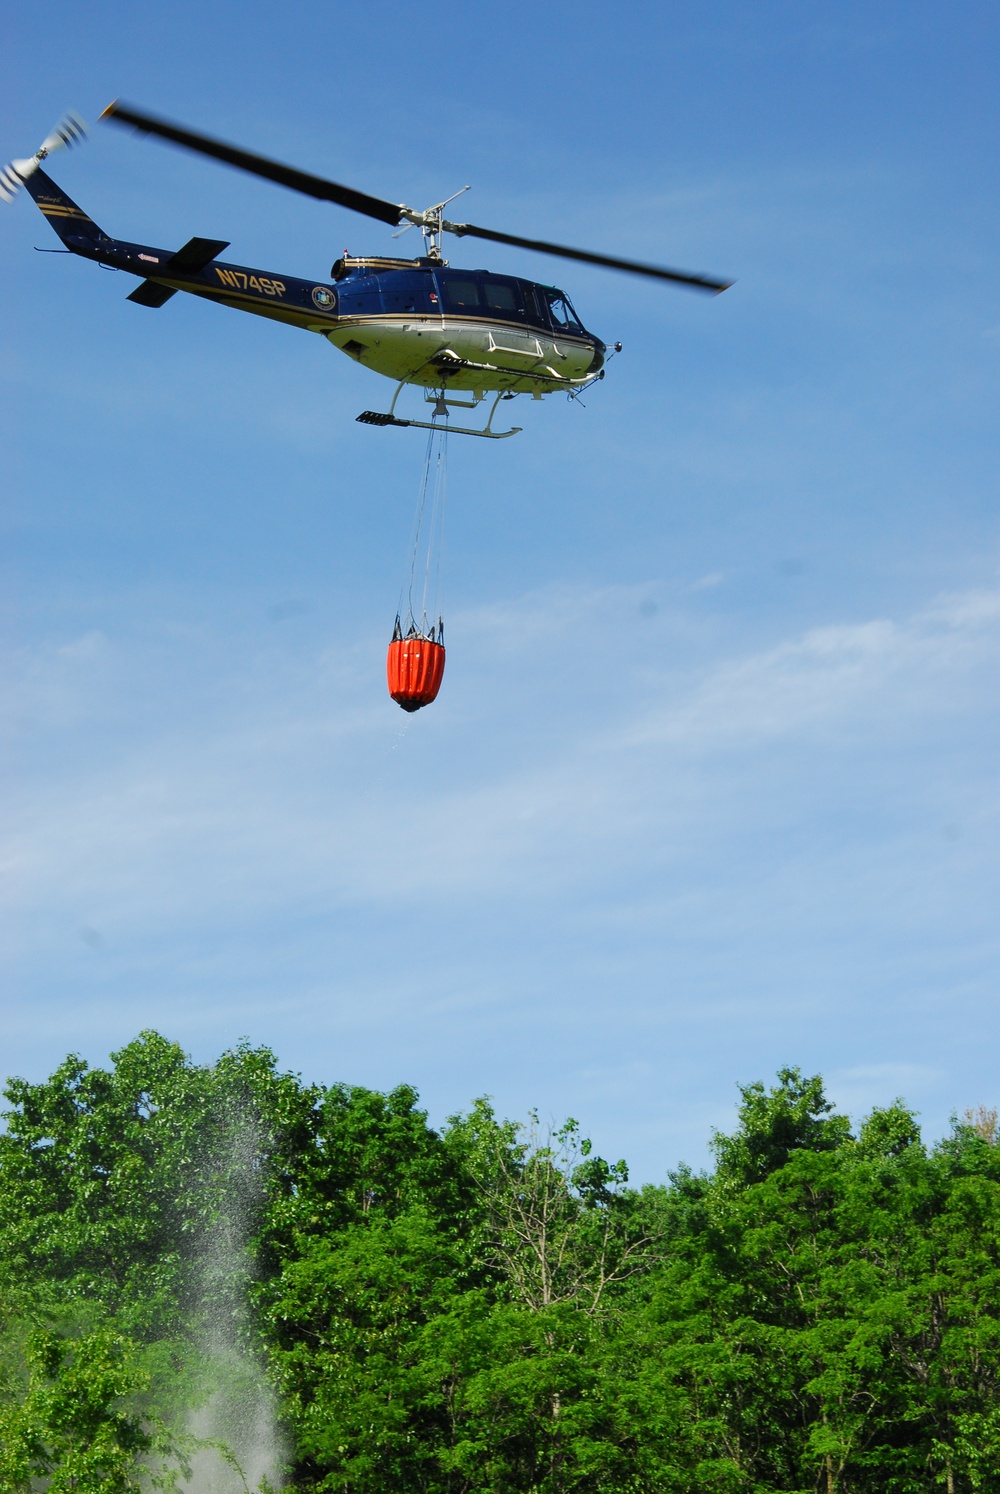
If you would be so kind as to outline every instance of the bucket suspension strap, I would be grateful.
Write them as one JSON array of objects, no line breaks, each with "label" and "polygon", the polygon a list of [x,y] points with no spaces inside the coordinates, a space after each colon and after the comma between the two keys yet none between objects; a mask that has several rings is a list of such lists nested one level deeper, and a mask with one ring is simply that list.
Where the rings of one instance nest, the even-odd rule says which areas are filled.
[{"label": "bucket suspension strap", "polygon": [[418,493],[409,561],[409,574],[400,594],[399,616],[405,614],[401,623],[396,617],[401,636],[443,637],[443,624],[440,617],[435,625],[428,620],[437,609],[441,570],[443,533],[447,491],[447,425],[430,430]]}]

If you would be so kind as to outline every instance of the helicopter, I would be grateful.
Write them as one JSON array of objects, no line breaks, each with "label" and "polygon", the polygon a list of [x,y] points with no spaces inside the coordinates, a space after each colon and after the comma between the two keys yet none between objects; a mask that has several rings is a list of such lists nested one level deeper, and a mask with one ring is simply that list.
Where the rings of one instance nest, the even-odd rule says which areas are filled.
[{"label": "helicopter", "polygon": [[[141,278],[127,299],[140,306],[159,309],[179,290],[319,334],[360,365],[397,382],[388,412],[365,410],[356,419],[368,425],[434,429],[452,408],[474,409],[490,394],[495,395],[484,428],[447,425],[450,432],[503,440],[522,429],[493,430],[498,403],[527,393],[537,400],[560,390],[574,397],[603,377],[609,349],[580,320],[568,296],[561,289],[505,274],[453,268],[442,254],[443,235],[469,237],[652,278],[718,295],[733,282],[530,239],[446,219],[443,210],[469,187],[426,209],[415,210],[299,170],[114,101],[99,118],[164,140],[318,199],[335,203],[405,232],[414,225],[422,231],[426,253],[413,259],[345,254],[333,264],[328,280],[306,280],[220,260],[230,242],[196,237],[174,251],[117,239],[106,234],[41,168],[53,150],[80,143],[87,131],[79,117],[68,114],[31,158],[14,161],[0,172],[0,196],[10,201],[23,184],[69,252]],[[407,386],[419,386],[434,408],[431,421],[396,416],[399,396]]]}]

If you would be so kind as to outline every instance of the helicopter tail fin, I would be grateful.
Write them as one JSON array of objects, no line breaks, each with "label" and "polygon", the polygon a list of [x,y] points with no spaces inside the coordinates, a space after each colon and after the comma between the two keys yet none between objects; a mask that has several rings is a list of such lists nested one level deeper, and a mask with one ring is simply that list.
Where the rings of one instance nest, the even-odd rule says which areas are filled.
[{"label": "helicopter tail fin", "polygon": [[82,239],[94,243],[109,238],[88,215],[50,178],[41,169],[37,168],[22,181],[24,186],[62,241],[71,249],[80,248]]}]

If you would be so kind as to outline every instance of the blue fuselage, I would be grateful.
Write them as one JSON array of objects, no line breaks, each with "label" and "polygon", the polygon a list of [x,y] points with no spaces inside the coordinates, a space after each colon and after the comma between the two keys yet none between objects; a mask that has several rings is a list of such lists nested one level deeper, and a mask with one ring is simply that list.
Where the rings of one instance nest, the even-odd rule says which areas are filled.
[{"label": "blue fuselage", "polygon": [[483,270],[460,270],[436,259],[347,258],[334,264],[329,281],[313,281],[225,262],[218,257],[227,243],[194,238],[176,252],[116,239],[104,233],[51,179],[38,169],[25,182],[40,209],[71,252],[139,277],[142,281],[128,299],[154,309],[180,291],[318,333],[358,363],[400,383],[468,390],[542,394],[583,386],[602,372],[605,344],[584,328],[564,293],[554,287]]}]

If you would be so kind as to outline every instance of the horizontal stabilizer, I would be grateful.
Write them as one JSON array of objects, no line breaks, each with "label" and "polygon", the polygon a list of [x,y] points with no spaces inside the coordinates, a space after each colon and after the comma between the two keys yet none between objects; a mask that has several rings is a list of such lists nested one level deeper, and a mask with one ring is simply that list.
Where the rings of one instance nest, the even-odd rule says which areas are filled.
[{"label": "horizontal stabilizer", "polygon": [[146,307],[159,308],[177,292],[174,288],[163,285],[151,280],[145,280],[126,298],[130,301]]},{"label": "horizontal stabilizer", "polygon": [[[162,263],[157,274],[162,276],[195,274],[201,271],[229,246],[229,242],[194,237]],[[137,304],[157,309],[176,293],[176,288],[165,286],[157,279],[147,279],[126,298]]]},{"label": "horizontal stabilizer", "polygon": [[229,247],[229,241],[218,241],[197,237],[193,237],[167,261],[160,273],[196,273],[203,269],[224,250]]}]

